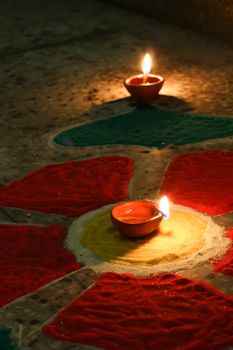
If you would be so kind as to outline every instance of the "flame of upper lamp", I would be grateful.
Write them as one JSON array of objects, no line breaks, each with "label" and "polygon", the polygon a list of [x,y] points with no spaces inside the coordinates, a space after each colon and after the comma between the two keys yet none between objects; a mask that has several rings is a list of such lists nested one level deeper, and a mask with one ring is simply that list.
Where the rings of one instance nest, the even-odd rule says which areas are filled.
[{"label": "flame of upper lamp", "polygon": [[151,62],[151,57],[149,53],[147,53],[144,57],[142,65],[142,72],[145,74],[149,74],[151,70],[152,63]]},{"label": "flame of upper lamp", "polygon": [[170,216],[170,214],[169,201],[167,196],[163,196],[160,201],[159,210],[163,215],[166,218],[164,219],[168,219]]}]

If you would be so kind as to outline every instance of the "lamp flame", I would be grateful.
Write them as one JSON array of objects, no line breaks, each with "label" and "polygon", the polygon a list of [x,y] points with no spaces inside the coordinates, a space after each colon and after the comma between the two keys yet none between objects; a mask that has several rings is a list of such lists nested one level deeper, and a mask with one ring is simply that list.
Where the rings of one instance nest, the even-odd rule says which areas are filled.
[{"label": "lamp flame", "polygon": [[151,70],[152,63],[151,62],[151,57],[149,53],[147,53],[144,57],[142,67],[142,72],[145,74],[149,74]]},{"label": "lamp flame", "polygon": [[163,196],[160,201],[159,210],[165,218],[165,219],[169,219],[170,215],[170,210],[168,197],[167,196]]}]

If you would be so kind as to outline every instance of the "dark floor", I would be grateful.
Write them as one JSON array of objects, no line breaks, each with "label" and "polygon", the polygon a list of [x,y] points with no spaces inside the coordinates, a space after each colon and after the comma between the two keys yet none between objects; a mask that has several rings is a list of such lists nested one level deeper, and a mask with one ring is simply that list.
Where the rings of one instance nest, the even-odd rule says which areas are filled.
[{"label": "dark floor", "polygon": [[[167,108],[212,115],[233,117],[233,50],[226,44],[175,26],[163,24],[95,0],[46,1],[13,0],[0,5],[0,26],[1,30],[0,43],[1,116],[0,125],[1,135],[0,142],[1,184],[5,184],[26,174],[30,171],[49,163],[87,157],[99,154],[130,154],[138,164],[153,158],[153,154],[142,154],[140,147],[126,148],[118,146],[77,149],[68,149],[52,147],[49,141],[51,135],[58,130],[77,123],[83,123],[126,111],[133,107],[122,82],[131,74],[140,72],[141,59],[145,51],[153,50],[156,62],[153,71],[164,76],[166,80],[160,96],[154,104]],[[65,219],[60,217],[17,210],[7,209],[7,213],[0,212],[1,221],[14,221],[22,223],[42,223]],[[33,336],[37,336],[38,326],[25,331],[24,349],[42,350],[49,349],[85,349],[82,347],[58,342],[48,345],[40,334],[36,345],[28,345]],[[24,304],[18,307],[15,303],[15,307],[0,315],[1,322],[9,318],[8,324],[14,328],[14,335],[17,339],[19,332],[11,317],[15,312],[21,313],[25,308]],[[223,141],[213,142],[209,145],[197,146],[197,149],[233,149],[233,138]],[[212,283],[224,290],[232,292],[232,288],[227,278],[221,276]],[[215,218],[218,223],[233,224],[233,215]],[[163,155],[179,154],[184,150],[164,150]],[[29,305],[29,314],[38,311],[38,305]],[[194,273],[203,276],[210,272],[201,268]],[[64,304],[73,298],[74,289],[64,300]],[[44,313],[44,321],[51,317],[51,310]],[[81,274],[81,279],[88,282],[89,277]],[[75,277],[73,286],[80,292],[80,287],[75,286]],[[141,191],[136,188],[134,197]],[[162,169],[157,171],[160,178]],[[149,186],[146,182],[144,187]]]}]

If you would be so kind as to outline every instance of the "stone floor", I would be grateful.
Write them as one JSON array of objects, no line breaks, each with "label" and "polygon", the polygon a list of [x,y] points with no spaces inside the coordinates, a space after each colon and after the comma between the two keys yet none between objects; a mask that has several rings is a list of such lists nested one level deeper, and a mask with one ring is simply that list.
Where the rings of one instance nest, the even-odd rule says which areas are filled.
[{"label": "stone floor", "polygon": [[[166,81],[159,97],[153,104],[167,108],[213,115],[233,116],[233,51],[231,47],[190,31],[166,25],[95,0],[46,1],[34,2],[27,0],[12,0],[1,5],[0,14],[0,26],[1,30],[0,43],[1,116],[0,123],[1,136],[0,140],[1,186],[48,163],[84,158],[99,154],[120,154],[129,155],[136,160],[137,175],[131,189],[133,199],[146,192],[152,196],[157,189],[150,187],[156,178],[150,174],[158,165],[152,162],[155,152],[143,147],[127,147],[119,146],[78,149],[53,148],[49,142],[50,136],[58,130],[74,124],[84,123],[113,115],[131,109],[135,103],[129,98],[122,81],[129,75],[140,71],[140,63],[144,52],[152,49],[155,53],[156,64],[153,70],[164,76]],[[96,276],[93,271],[85,269],[48,286],[38,293],[44,295],[61,283],[65,285],[62,295],[58,295],[48,313],[44,313],[38,324],[32,326],[30,320],[35,318],[38,308],[37,302],[42,296],[28,297],[7,307],[0,315],[0,326],[7,325],[13,327],[13,335],[19,345],[23,345],[23,349],[43,350],[62,349],[84,349],[80,346],[56,342],[48,343],[40,334],[39,327],[78,293],[92,283]],[[0,217],[1,222],[42,223],[62,221],[68,225],[72,220],[59,216],[42,214],[13,209],[1,208]],[[208,149],[233,149],[233,139],[229,138],[225,140],[212,141],[191,146],[168,148],[160,151],[161,160],[160,169],[156,174],[157,178],[161,179],[161,172],[166,165],[166,159],[188,151]],[[193,276],[204,278],[224,291],[231,292],[232,281],[221,275],[217,280],[206,266],[193,271]],[[233,214],[214,218],[218,224],[233,225]],[[144,175],[140,173],[140,167],[143,161],[149,169],[147,183],[142,186],[140,180]],[[25,323],[18,321],[23,309],[26,314],[25,301],[29,309]],[[77,276],[78,283],[73,282]]]},{"label": "stone floor", "polygon": [[[74,124],[96,119],[100,115],[109,115],[123,109],[129,105],[128,95],[122,83],[127,76],[140,71],[141,58],[145,51],[152,48],[155,52],[156,64],[153,70],[165,76],[166,82],[157,104],[210,114],[231,116],[233,100],[233,50],[225,45],[187,30],[162,24],[97,1],[88,0],[84,3],[74,0],[66,1],[41,1],[37,4],[28,0],[12,0],[3,4],[0,12],[1,20],[0,54],[1,66],[1,138],[0,142],[2,183],[6,183],[44,164],[77,157],[77,152],[54,149],[48,146],[48,134],[58,129]],[[99,106],[98,111],[93,112],[93,108]]]}]

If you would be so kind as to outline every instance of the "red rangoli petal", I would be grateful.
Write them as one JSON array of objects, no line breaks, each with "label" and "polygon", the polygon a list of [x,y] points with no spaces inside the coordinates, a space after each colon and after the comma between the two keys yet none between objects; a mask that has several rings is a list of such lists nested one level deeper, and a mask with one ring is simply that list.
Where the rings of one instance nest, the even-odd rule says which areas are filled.
[{"label": "red rangoli petal", "polygon": [[210,215],[214,215],[226,213],[233,210],[233,151],[207,151],[209,152],[187,154],[177,157],[170,165],[164,176],[163,182],[161,188],[161,195],[166,193],[172,202],[189,207]]},{"label": "red rangoli petal", "polygon": [[227,234],[227,235],[232,241],[232,243],[226,253],[224,257],[219,259],[212,259],[212,261],[214,265],[214,271],[217,272],[227,275],[233,276],[233,228],[229,228]]},{"label": "red rangoli petal", "polygon": [[233,298],[225,295],[205,283],[192,280],[168,273],[146,278],[139,278],[129,275],[121,275],[113,273],[104,273],[96,284],[75,300],[65,309],[59,313],[51,323],[43,328],[43,332],[47,335],[60,340],[85,344],[99,347],[109,350],[140,350],[144,349],[151,350],[159,349],[174,350],[218,350],[223,349],[233,344]]},{"label": "red rangoli petal", "polygon": [[41,168],[10,184],[0,188],[0,206],[14,207],[50,213],[55,213],[68,216],[78,216],[102,206],[122,200],[127,196],[128,185],[133,173],[133,160],[127,157],[122,157],[113,156],[109,157],[100,157],[79,161],[75,161],[58,164],[52,164]]},{"label": "red rangoli petal", "polygon": [[77,263],[73,254],[64,249],[64,241],[67,234],[65,228],[60,225],[55,224],[45,227],[8,224],[0,224],[0,244],[1,248],[0,253],[0,308],[17,298],[34,291],[51,281],[60,277],[67,273],[79,269],[81,265]]}]

